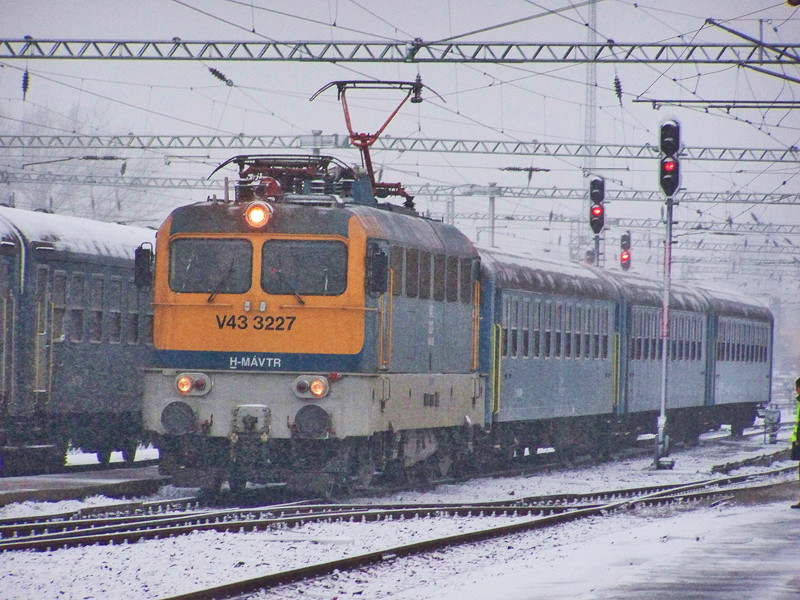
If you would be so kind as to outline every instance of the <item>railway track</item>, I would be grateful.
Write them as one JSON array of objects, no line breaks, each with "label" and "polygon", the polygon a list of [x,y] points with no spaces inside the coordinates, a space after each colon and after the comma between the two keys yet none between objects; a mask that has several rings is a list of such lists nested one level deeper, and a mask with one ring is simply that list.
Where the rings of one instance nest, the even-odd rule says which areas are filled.
[{"label": "railway track", "polygon": [[[477,517],[490,519],[499,516],[525,518],[523,522],[456,536],[438,547],[435,540],[412,545],[420,551],[502,535],[641,505],[694,501],[731,492],[734,487],[783,474],[788,469],[777,469],[758,474],[704,480],[685,485],[661,485],[589,493],[548,495],[490,502],[447,504],[318,504],[307,501],[245,509],[200,509],[196,498],[141,503],[129,502],[53,515],[0,520],[0,552],[21,550],[50,551],[61,548],[106,544],[118,544],[183,535],[197,531],[243,532],[294,527],[317,522],[379,522],[384,520],[453,517]],[[410,550],[400,548],[396,551],[407,555]]]}]

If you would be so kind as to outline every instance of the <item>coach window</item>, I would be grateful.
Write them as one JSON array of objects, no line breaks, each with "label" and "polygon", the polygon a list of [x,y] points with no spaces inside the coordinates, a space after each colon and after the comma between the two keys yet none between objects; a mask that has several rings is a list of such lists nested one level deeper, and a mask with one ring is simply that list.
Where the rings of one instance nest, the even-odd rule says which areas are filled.
[{"label": "coach window", "polygon": [[49,309],[47,299],[47,290],[49,274],[49,268],[46,266],[39,266],[36,271],[35,289],[36,305],[37,312],[36,317],[37,322],[36,327],[37,333],[41,335],[46,333],[47,325],[47,313]]},{"label": "coach window", "polygon": [[642,317],[643,321],[642,340],[643,360],[651,360],[650,348],[651,328],[651,314],[648,312],[643,312]]},{"label": "coach window", "polygon": [[55,341],[64,341],[64,324],[66,309],[67,275],[65,271],[55,271],[53,277],[53,287],[52,298],[53,306],[52,339]]},{"label": "coach window", "polygon": [[444,255],[440,254],[433,254],[433,299],[436,301],[445,301],[445,289],[446,281],[445,277],[446,267],[446,260]]},{"label": "coach window", "polygon": [[[222,293],[244,293],[250,289],[252,274],[252,247],[249,241],[238,239],[218,239],[184,238],[172,241],[170,245],[170,264],[169,281],[170,287],[174,292],[215,294]],[[316,267],[318,260],[311,263]]]},{"label": "coach window", "polygon": [[429,299],[431,296],[431,253],[422,251],[419,254],[419,274],[419,297],[422,299]]},{"label": "coach window", "polygon": [[501,349],[501,353],[503,357],[508,356],[508,327],[510,307],[510,299],[506,297],[503,300],[501,318],[501,337],[500,341]]},{"label": "coach window", "polygon": [[472,270],[473,259],[469,258],[462,258],[460,261],[460,291],[460,300],[464,303],[471,303],[473,299],[473,293]]},{"label": "coach window", "polygon": [[118,277],[114,277],[110,282],[107,290],[109,315],[108,318],[108,339],[109,343],[120,343],[121,339],[122,327],[121,297],[122,291],[122,280]]},{"label": "coach window", "polygon": [[552,355],[552,342],[553,310],[553,306],[551,301],[546,301],[544,305],[544,322],[543,326],[544,330],[544,357],[549,359]]},{"label": "coach window", "polygon": [[533,356],[537,358],[541,357],[541,330],[542,332],[541,320],[542,316],[541,311],[541,300],[536,300],[533,305]]},{"label": "coach window", "polygon": [[82,273],[73,273],[70,284],[69,295],[68,332],[68,337],[71,342],[79,342],[83,340],[84,310],[85,286],[85,275]]},{"label": "coach window", "polygon": [[557,302],[554,306],[555,311],[553,327],[555,334],[553,349],[553,354],[555,358],[560,358],[562,354],[562,339],[564,310],[562,302]]},{"label": "coach window", "polygon": [[[334,240],[266,240],[262,247],[261,288],[269,294],[303,296],[303,295],[336,296],[343,294],[347,286],[347,269],[348,253],[347,246],[342,242]],[[228,242],[242,242],[246,245],[236,247],[236,264],[241,263],[235,279],[236,283],[231,284],[229,291],[233,293],[244,293],[250,286],[249,278],[250,266],[249,242],[238,240],[221,240]],[[232,256],[227,262],[232,265]]]},{"label": "coach window", "polygon": [[91,280],[90,285],[89,304],[88,327],[88,338],[90,342],[100,342],[102,338],[103,302],[104,280],[102,275],[94,275]]},{"label": "coach window", "polygon": [[511,311],[510,316],[510,330],[511,334],[510,341],[510,353],[512,357],[518,357],[519,341],[518,327],[519,309],[519,298],[512,298],[510,306]]},{"label": "coach window", "polygon": [[129,280],[127,287],[127,309],[125,333],[127,344],[139,344],[139,288],[134,284],[133,280]]},{"label": "coach window", "polygon": [[391,259],[392,285],[392,295],[397,296],[401,295],[403,291],[403,249],[398,246],[391,246]]},{"label": "coach window", "polygon": [[593,335],[593,356],[596,358],[602,358],[601,351],[601,316],[604,311],[601,307],[597,307],[594,312]]},{"label": "coach window", "polygon": [[521,317],[522,321],[521,323],[522,331],[522,355],[525,359],[529,357],[530,347],[530,302],[527,298],[523,300]]}]

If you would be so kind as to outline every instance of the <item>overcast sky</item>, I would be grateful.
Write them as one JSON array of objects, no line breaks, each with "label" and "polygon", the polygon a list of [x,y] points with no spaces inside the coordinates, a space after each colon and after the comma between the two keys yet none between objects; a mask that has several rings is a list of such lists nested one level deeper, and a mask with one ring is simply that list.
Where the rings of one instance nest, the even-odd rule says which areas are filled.
[{"label": "overcast sky", "polygon": [[[444,101],[427,92],[423,104],[406,104],[384,135],[427,138],[582,142],[585,138],[586,66],[570,64],[531,65],[445,64],[318,64],[245,62],[8,60],[0,63],[0,132],[4,133],[271,134],[345,133],[344,119],[333,89],[309,103],[310,95],[330,81],[346,79],[413,79],[418,74]],[[587,42],[588,9],[583,2],[506,0],[437,2],[409,0],[403,2],[339,0],[298,2],[257,0],[85,1],[3,0],[2,38],[96,39],[203,40],[426,40],[552,42]],[[711,110],[653,106],[634,99],[799,101],[800,84],[735,66],[678,64],[670,66],[625,64],[597,66],[597,142],[603,144],[657,145],[659,123],[672,116],[681,122],[683,144],[692,147],[783,148],[800,145],[800,110]],[[599,42],[740,43],[744,40],[705,22],[711,17],[742,33],[777,44],[800,42],[800,12],[779,1],[640,1],[606,0],[597,2],[597,38]],[[518,156],[386,152],[375,155],[385,180],[417,185],[425,183],[527,185],[525,173],[502,171],[503,166],[549,168],[532,176],[534,187],[587,188],[583,159]],[[695,161],[682,163],[682,184],[687,190],[710,192],[734,191],[800,193],[799,163],[778,164]],[[127,173],[200,178],[235,151],[116,153],[127,161]],[[678,219],[754,221],[800,224],[797,207],[681,204],[676,213]],[[657,190],[657,161],[599,159],[594,172],[606,178],[608,189]],[[571,230],[559,226],[544,232],[527,224],[508,224],[497,231],[500,246],[537,252],[547,248],[564,259]],[[400,99],[396,93],[349,93],[355,129],[374,132]],[[151,190],[145,198],[124,196],[146,220],[162,218],[165,207],[205,198],[205,192]],[[581,202],[499,199],[498,213],[584,215]],[[608,208],[609,216],[659,217],[661,203],[618,203]],[[486,199],[457,199],[456,211],[485,211]],[[18,169],[35,154],[0,157],[0,169]],[[28,166],[26,171],[46,172],[76,167],[76,162]],[[90,164],[93,173],[118,172],[120,161]],[[458,223],[475,239],[484,223],[466,221]],[[420,208],[443,212],[444,205],[419,199]],[[647,234],[654,239],[661,231],[634,233],[634,249]],[[212,66],[234,83],[231,87],[211,75]],[[23,101],[22,78],[27,68],[30,85]],[[338,153],[348,162],[358,161],[356,152]],[[793,79],[800,77],[797,66],[784,70]],[[621,100],[614,91],[615,76],[622,86]],[[36,161],[56,155],[36,152]],[[110,195],[97,192],[99,202]]]}]

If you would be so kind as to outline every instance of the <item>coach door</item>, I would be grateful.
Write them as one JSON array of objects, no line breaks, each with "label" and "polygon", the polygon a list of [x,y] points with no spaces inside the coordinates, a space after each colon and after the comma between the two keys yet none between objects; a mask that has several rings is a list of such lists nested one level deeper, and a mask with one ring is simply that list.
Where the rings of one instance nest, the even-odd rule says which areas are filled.
[{"label": "coach door", "polygon": [[52,360],[51,347],[51,311],[48,282],[49,276],[49,267],[45,265],[37,265],[34,283],[35,287],[35,328],[34,371],[34,393],[37,407],[40,411],[45,409],[50,400],[50,389]]}]

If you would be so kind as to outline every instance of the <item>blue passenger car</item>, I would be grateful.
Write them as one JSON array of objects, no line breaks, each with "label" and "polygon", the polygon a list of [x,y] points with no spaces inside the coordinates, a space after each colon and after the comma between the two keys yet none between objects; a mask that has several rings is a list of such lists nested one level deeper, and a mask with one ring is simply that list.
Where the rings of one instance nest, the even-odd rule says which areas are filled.
[{"label": "blue passenger car", "polygon": [[3,474],[45,470],[63,464],[68,444],[97,454],[106,463],[113,450],[122,450],[127,458],[133,459],[141,426],[141,378],[138,369],[147,362],[151,349],[150,295],[135,288],[133,281],[133,257],[137,245],[154,239],[153,231],[71,217],[1,207],[0,212],[0,456]]}]

